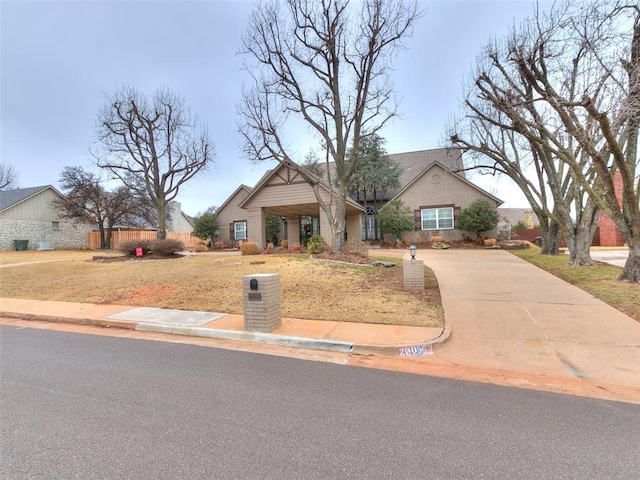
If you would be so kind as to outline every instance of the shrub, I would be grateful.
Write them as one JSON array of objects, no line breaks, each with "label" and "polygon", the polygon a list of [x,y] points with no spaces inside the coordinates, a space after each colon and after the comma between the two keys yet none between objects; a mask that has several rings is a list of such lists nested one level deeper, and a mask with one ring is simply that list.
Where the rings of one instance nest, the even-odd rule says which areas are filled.
[{"label": "shrub", "polygon": [[486,232],[496,228],[499,220],[499,216],[495,205],[484,199],[480,199],[473,202],[466,208],[461,211],[458,217],[458,228],[469,233],[475,233],[478,243],[481,244],[480,240],[482,232]]},{"label": "shrub", "polygon": [[497,239],[493,238],[489,238],[484,240],[484,245],[487,246],[491,247],[496,245],[497,243]]},{"label": "shrub", "polygon": [[267,245],[267,246],[263,253],[271,254],[275,252],[275,248],[274,243],[270,242]]},{"label": "shrub", "polygon": [[288,247],[288,241],[287,239],[283,239],[281,243],[281,245],[283,249],[287,249]]},{"label": "shrub", "polygon": [[316,254],[321,253],[326,250],[326,245],[324,240],[322,236],[318,235],[314,235],[309,238],[307,242],[307,246],[308,252],[312,254]]},{"label": "shrub", "polygon": [[184,250],[184,242],[174,239],[165,239],[163,240],[157,240],[153,242],[152,246],[152,250],[155,254],[168,256],[173,255],[178,252]]},{"label": "shrub", "polygon": [[258,244],[254,242],[243,242],[240,248],[242,255],[258,255],[259,253]]},{"label": "shrub", "polygon": [[442,236],[431,236],[430,238],[430,242],[442,242],[444,241],[444,237]]},{"label": "shrub", "polygon": [[527,229],[527,228],[526,224],[522,221],[520,220],[511,228],[514,230],[523,230]]},{"label": "shrub", "polygon": [[132,240],[127,242],[121,243],[118,249],[121,252],[126,255],[136,255],[136,250],[138,247],[142,247],[144,256],[153,250],[153,244],[156,240],[140,239],[137,240]]},{"label": "shrub", "polygon": [[208,251],[208,248],[205,243],[197,243],[195,249],[196,252],[204,252]]},{"label": "shrub", "polygon": [[218,228],[218,224],[217,215],[214,213],[205,213],[195,222],[194,229],[192,235],[205,240],[210,238],[213,239]]},{"label": "shrub", "polygon": [[293,243],[291,246],[291,253],[296,254],[298,254],[302,252],[302,245],[299,243]]},{"label": "shrub", "polygon": [[216,241],[214,244],[215,248],[219,249],[223,249],[227,247],[223,241]]}]

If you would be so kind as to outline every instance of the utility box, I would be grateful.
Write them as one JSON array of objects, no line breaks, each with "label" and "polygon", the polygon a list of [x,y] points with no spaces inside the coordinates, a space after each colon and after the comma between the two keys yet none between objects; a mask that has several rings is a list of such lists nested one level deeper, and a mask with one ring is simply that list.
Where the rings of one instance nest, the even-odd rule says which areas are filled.
[{"label": "utility box", "polygon": [[424,285],[424,261],[413,259],[411,260],[404,260],[403,265],[403,271],[404,287],[409,290],[415,292],[423,292],[425,288]]},{"label": "utility box", "polygon": [[14,240],[14,244],[16,252],[17,251],[27,251],[28,249],[28,240]]},{"label": "utility box", "polygon": [[247,331],[270,333],[281,325],[281,293],[280,278],[279,274],[256,274],[242,276],[243,286],[243,296],[244,330]]}]

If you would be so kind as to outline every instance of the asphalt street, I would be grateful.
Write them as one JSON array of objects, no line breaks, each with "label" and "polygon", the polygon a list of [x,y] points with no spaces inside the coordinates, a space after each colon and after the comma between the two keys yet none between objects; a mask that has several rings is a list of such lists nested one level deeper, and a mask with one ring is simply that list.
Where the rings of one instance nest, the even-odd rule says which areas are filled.
[{"label": "asphalt street", "polygon": [[421,376],[202,347],[1,326],[0,335],[2,456],[0,462],[0,477],[13,479],[224,478],[262,479],[337,478],[636,478],[640,468],[637,441],[640,430],[640,406],[636,405]]}]

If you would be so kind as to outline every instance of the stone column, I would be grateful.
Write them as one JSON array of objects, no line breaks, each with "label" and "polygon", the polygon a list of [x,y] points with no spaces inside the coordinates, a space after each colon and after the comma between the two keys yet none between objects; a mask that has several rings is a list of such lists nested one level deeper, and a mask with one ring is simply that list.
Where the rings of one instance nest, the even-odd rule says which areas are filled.
[{"label": "stone column", "polygon": [[403,265],[404,288],[405,288],[414,292],[424,292],[424,261],[422,260],[412,259],[414,260],[404,260]]},{"label": "stone column", "polygon": [[249,331],[269,333],[281,325],[281,295],[280,278],[279,274],[257,274],[243,276],[244,331]]}]

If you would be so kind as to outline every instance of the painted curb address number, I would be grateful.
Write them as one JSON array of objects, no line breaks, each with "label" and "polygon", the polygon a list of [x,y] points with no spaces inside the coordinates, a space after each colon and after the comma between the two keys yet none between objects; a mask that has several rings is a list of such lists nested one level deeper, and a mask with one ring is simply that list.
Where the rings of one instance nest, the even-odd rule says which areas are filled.
[{"label": "painted curb address number", "polygon": [[433,353],[431,345],[426,345],[426,347],[421,345],[415,345],[413,346],[406,346],[398,348],[398,352],[399,356],[420,356],[426,354],[430,355]]}]

